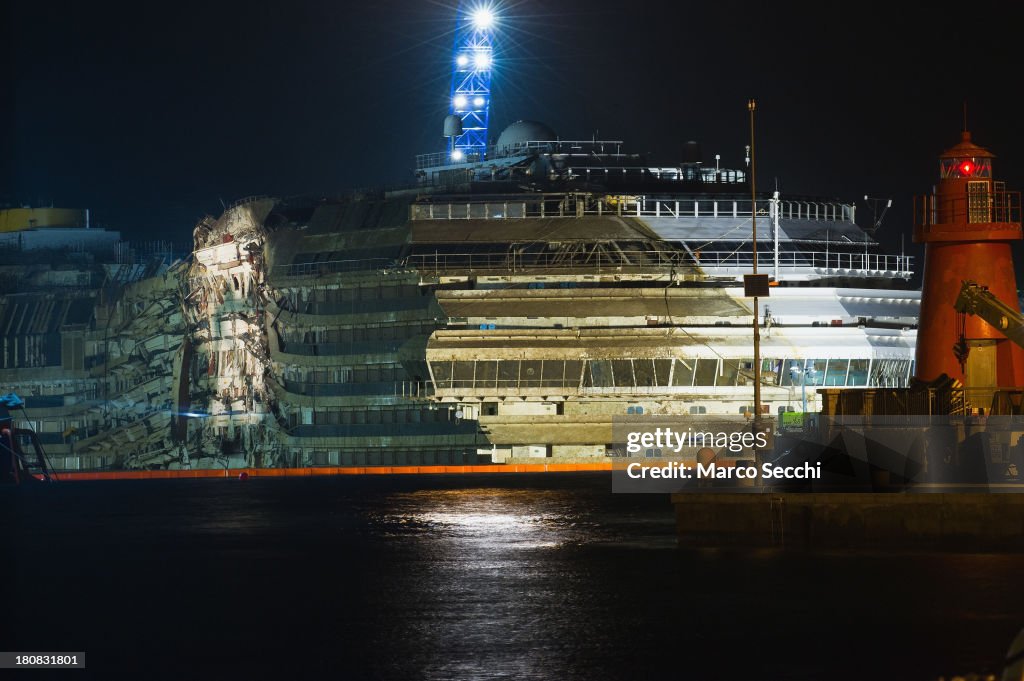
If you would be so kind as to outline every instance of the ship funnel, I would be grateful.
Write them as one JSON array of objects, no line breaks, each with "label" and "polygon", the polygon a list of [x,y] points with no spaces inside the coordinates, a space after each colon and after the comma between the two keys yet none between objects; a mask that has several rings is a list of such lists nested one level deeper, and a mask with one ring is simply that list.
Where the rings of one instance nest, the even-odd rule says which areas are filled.
[{"label": "ship funnel", "polygon": [[703,160],[701,148],[698,142],[690,140],[685,143],[683,151],[683,164],[701,164]]}]

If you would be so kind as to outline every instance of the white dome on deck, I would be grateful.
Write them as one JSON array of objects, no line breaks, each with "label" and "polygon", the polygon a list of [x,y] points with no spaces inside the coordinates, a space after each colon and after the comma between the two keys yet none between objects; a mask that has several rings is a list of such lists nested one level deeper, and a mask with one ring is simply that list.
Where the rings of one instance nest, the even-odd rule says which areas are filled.
[{"label": "white dome on deck", "polygon": [[500,134],[496,143],[496,148],[500,151],[506,148],[524,145],[528,142],[543,141],[552,141],[556,139],[556,134],[550,127],[537,121],[519,120],[506,127]]}]

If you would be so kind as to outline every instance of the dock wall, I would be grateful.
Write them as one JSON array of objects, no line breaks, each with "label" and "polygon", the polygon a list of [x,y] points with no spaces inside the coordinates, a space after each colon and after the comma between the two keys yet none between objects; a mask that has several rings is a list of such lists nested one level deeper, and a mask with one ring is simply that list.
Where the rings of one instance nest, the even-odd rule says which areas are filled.
[{"label": "dock wall", "polygon": [[1019,552],[1024,551],[1024,493],[706,493],[696,492],[672,494],[680,545],[698,547],[755,547],[832,548]]}]

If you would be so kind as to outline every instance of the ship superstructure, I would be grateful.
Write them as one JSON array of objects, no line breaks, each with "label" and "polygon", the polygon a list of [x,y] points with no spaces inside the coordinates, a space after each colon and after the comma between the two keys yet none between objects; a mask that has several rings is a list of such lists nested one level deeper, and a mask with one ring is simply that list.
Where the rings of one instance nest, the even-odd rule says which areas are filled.
[{"label": "ship superstructure", "polygon": [[905,289],[913,271],[910,257],[885,254],[871,235],[855,223],[855,205],[833,200],[763,194],[752,207],[746,171],[704,166],[691,143],[682,151],[688,160],[675,165],[659,164],[627,151],[622,140],[563,141],[541,123],[521,121],[507,127],[483,162],[454,163],[439,155],[418,157],[421,181],[428,190],[411,205],[411,247],[404,262],[418,269],[423,284],[432,286],[447,323],[432,336],[426,350],[434,399],[481,423],[496,461],[525,456],[568,457],[607,456],[612,416],[630,414],[750,415],[753,411],[752,308],[741,281],[752,270],[751,213],[758,212],[759,271],[769,273],[773,284],[761,318],[763,403],[772,413],[817,411],[816,386],[904,386],[911,375],[919,293]]}]

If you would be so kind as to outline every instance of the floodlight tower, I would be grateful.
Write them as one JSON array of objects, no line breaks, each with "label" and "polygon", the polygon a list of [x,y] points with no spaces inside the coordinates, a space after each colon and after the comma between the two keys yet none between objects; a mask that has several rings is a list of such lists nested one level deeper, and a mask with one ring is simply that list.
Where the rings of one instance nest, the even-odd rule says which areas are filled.
[{"label": "floodlight tower", "polygon": [[458,116],[462,122],[462,133],[451,138],[448,149],[452,163],[483,159],[486,152],[488,139],[488,121],[491,96],[490,86],[493,63],[493,38],[496,16],[493,6],[478,0],[471,1],[463,0],[458,9],[453,58],[453,73],[449,107],[449,114]]}]

